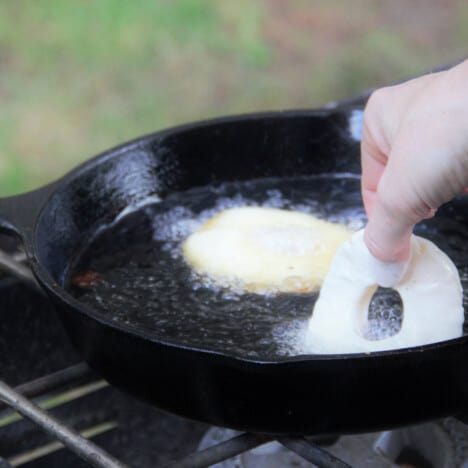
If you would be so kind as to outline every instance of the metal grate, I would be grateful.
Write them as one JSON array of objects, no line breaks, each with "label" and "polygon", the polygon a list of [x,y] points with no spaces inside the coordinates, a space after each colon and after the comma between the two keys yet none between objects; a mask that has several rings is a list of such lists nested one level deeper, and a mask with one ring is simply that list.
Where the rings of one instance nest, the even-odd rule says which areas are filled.
[{"label": "metal grate", "polygon": [[[101,468],[124,468],[128,466],[121,462],[80,434],[49,414],[19,392],[19,390],[30,396],[35,396],[40,393],[53,391],[59,386],[72,383],[85,377],[94,376],[86,364],[82,363],[55,373],[45,376],[13,389],[3,382],[0,382],[0,400],[23,416],[32,421],[45,431],[54,437],[70,450],[93,466]],[[223,461],[274,440],[272,437],[259,434],[245,433],[204,450],[192,453],[180,460],[165,464],[165,468],[204,468]],[[283,438],[275,439],[289,449],[320,468],[345,468],[349,465],[335,457],[315,444],[303,438]]]}]

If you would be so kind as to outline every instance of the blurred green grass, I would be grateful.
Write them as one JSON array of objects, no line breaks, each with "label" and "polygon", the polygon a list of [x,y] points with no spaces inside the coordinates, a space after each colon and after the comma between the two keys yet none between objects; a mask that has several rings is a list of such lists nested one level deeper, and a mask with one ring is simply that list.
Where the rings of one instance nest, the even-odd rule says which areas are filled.
[{"label": "blurred green grass", "polygon": [[462,0],[430,1],[404,15],[407,2],[377,2],[357,0],[351,9],[347,0],[322,1],[278,0],[222,2],[213,0],[163,0],[126,2],[113,0],[63,2],[59,0],[0,0],[0,195],[7,195],[33,188],[57,177],[77,164],[102,150],[139,135],[182,122],[219,115],[259,110],[318,106],[330,100],[344,98],[368,88],[404,78],[466,55],[468,8]]}]

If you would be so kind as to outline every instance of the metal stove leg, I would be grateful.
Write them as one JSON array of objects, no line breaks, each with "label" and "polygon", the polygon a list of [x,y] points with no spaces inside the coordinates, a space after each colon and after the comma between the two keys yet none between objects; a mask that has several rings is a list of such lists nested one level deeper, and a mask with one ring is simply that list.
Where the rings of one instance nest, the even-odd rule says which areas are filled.
[{"label": "metal stove leg", "polygon": [[239,454],[269,442],[272,438],[256,434],[245,433],[216,445],[192,454],[181,460],[165,465],[165,468],[204,468],[228,459],[233,457]]},{"label": "metal stove leg", "polygon": [[59,440],[77,455],[88,462],[93,466],[99,468],[126,468],[128,467],[116,459],[92,442],[83,437],[76,432],[68,428],[56,419],[51,416],[0,380],[0,399],[16,411],[32,421]]},{"label": "metal stove leg", "polygon": [[278,441],[283,445],[317,466],[319,468],[351,468],[349,465],[335,457],[333,455],[317,446],[311,442],[301,438],[279,438]]}]

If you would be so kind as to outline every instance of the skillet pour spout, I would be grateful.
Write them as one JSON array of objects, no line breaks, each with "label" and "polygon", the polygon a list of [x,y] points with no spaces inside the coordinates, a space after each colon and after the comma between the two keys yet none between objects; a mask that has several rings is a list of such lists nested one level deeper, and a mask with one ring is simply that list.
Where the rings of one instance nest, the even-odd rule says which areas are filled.
[{"label": "skillet pour spout", "polygon": [[[97,156],[51,185],[28,194],[0,200],[0,230],[14,232],[22,237],[35,277],[56,307],[70,338],[85,360],[114,385],[165,410],[215,425],[263,433],[289,435],[339,434],[387,429],[459,413],[465,409],[468,389],[468,345],[466,337],[422,347],[367,355],[306,355],[273,359],[256,359],[183,344],[172,338],[158,336],[144,328],[120,322],[76,299],[65,288],[65,279],[75,256],[103,226],[110,223],[126,208],[139,206],[147,200],[161,200],[174,193],[206,185],[273,177],[296,177],[339,173],[360,174],[359,155],[361,109],[335,109],[275,112],[223,118],[176,127],[139,138]],[[467,218],[466,201],[457,200],[443,209],[438,216]],[[466,239],[451,240],[466,244]]]}]

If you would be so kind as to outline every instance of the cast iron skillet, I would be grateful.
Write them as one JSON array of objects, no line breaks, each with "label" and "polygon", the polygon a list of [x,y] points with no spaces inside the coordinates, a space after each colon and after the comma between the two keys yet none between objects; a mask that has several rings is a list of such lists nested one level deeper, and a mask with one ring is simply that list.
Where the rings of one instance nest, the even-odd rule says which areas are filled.
[{"label": "cast iron skillet", "polygon": [[1,229],[16,233],[22,238],[36,278],[58,308],[66,330],[85,360],[113,384],[164,409],[184,416],[218,425],[258,432],[294,435],[344,433],[378,430],[454,414],[464,410],[468,389],[468,337],[417,348],[364,355],[302,356],[267,362],[228,355],[160,340],[134,327],[110,321],[108,317],[87,308],[63,289],[64,273],[73,254],[99,226],[110,221],[127,206],[136,204],[154,195],[164,196],[172,192],[217,182],[269,177],[346,172],[359,173],[359,142],[350,129],[350,119],[359,117],[359,110],[278,112],[219,119],[165,130],[133,141],[101,154],[53,184],[27,194],[0,200]]}]

